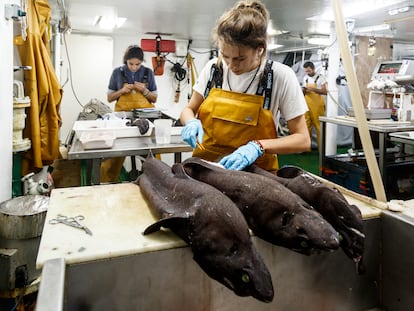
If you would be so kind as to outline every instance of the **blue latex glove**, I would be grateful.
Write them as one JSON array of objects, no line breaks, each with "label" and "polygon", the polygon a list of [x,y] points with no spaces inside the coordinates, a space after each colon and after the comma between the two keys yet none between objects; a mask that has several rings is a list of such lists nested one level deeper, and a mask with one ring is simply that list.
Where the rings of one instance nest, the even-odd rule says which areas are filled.
[{"label": "blue latex glove", "polygon": [[201,122],[199,119],[192,119],[188,121],[187,121],[184,127],[181,132],[182,139],[189,144],[192,148],[196,149],[196,139],[198,139],[198,142],[201,144],[203,140],[204,131],[203,130]]},{"label": "blue latex glove", "polygon": [[255,162],[257,158],[263,154],[259,145],[253,142],[250,142],[240,147],[231,154],[226,156],[220,160],[219,164],[223,165],[226,169],[237,170],[241,170]]}]

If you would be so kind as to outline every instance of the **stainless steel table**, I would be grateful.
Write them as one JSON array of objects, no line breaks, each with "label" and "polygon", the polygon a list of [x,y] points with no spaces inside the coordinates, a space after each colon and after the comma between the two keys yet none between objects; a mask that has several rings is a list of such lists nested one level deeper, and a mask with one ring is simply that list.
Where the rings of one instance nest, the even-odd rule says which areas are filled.
[{"label": "stainless steel table", "polygon": [[[398,122],[390,120],[371,120],[367,121],[369,131],[378,132],[379,136],[378,161],[379,168],[384,184],[386,184],[386,144],[390,133],[410,131],[414,131],[414,123],[408,122]],[[329,123],[357,128],[357,123],[355,117],[341,116],[335,117],[319,117],[321,124],[321,152],[319,158],[319,164],[321,169],[324,165],[326,146],[326,124]]]},{"label": "stainless steel table", "polygon": [[404,132],[394,133],[390,134],[390,140],[396,142],[404,144],[413,145],[414,145],[414,131],[409,131],[411,132]]},{"label": "stainless steel table", "polygon": [[[340,250],[305,256],[282,247],[275,246],[256,237],[252,237],[252,241],[265,262],[275,281],[275,299],[270,303],[264,303],[249,297],[240,297],[208,276],[195,262],[190,247],[169,230],[161,230],[150,235],[142,235],[143,231],[156,220],[139,188],[131,183],[53,189],[51,195],[36,262],[38,269],[42,268],[40,287],[36,307],[36,311],[82,310],[83,304],[87,310],[154,310],[159,311],[206,310],[225,310],[229,311],[250,310],[258,311],[295,310],[317,311],[326,310],[367,310],[377,306],[381,285],[379,264],[385,254],[379,252],[382,240],[393,242],[397,241],[401,252],[390,252],[386,268],[392,278],[387,284],[393,288],[391,298],[406,297],[395,310],[411,310],[413,304],[414,272],[412,268],[414,243],[414,228],[405,232],[403,240],[393,233],[381,236],[381,211],[369,202],[349,193],[343,193],[349,202],[359,207],[364,218],[364,230],[367,237],[363,261],[368,271],[363,275],[356,275],[354,263]],[[85,216],[84,224],[93,232],[92,236],[73,228],[51,224],[48,222],[59,214]],[[392,269],[394,256],[399,269]],[[393,231],[394,226],[386,228]],[[323,299],[322,294],[330,299]],[[407,278],[396,278],[403,275]]]},{"label": "stainless steel table", "polygon": [[141,155],[146,155],[150,153],[157,154],[174,153],[174,158],[175,162],[181,162],[181,152],[191,152],[192,148],[182,140],[180,135],[171,135],[171,144],[156,144],[155,140],[155,136],[129,137],[125,138],[119,138],[115,139],[113,148],[107,149],[101,149],[85,150],[78,139],[74,138],[68,152],[68,160],[81,159],[90,160],[90,184],[95,185],[100,183],[100,168],[102,160],[108,158]]}]

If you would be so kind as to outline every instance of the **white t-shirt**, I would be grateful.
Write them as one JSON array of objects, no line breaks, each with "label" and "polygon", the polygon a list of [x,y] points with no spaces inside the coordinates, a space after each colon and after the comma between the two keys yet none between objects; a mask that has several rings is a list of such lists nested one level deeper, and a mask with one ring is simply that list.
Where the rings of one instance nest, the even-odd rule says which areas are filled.
[{"label": "white t-shirt", "polygon": [[[316,74],[315,73],[313,77],[306,75],[304,76],[303,81],[303,86],[306,86],[306,83],[315,84],[318,89],[322,88],[322,85],[326,84],[327,82],[324,76],[322,75]],[[316,83],[315,82],[316,79]]]},{"label": "white t-shirt", "polygon": [[[284,118],[288,121],[305,113],[308,109],[300,86],[295,74],[291,68],[274,60],[272,65],[273,73],[273,85],[270,108],[274,116],[274,120],[278,120],[278,112],[280,111]],[[262,61],[260,68],[255,77],[257,69],[251,71],[240,75],[236,75],[230,71],[230,75],[228,77],[229,71],[227,66],[223,60],[223,83],[222,88],[225,90],[230,90],[237,92],[244,92],[254,77],[253,83],[246,92],[248,94],[256,94],[259,82],[265,67],[267,61]],[[192,89],[203,96],[210,76],[212,65],[216,63],[218,59],[212,59],[205,65]],[[230,88],[228,82],[230,82]]]}]

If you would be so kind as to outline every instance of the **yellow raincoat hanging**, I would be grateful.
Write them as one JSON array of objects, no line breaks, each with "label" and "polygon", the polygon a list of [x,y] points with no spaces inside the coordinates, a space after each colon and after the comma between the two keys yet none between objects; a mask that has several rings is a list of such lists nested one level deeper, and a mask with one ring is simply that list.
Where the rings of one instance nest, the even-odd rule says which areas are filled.
[{"label": "yellow raincoat hanging", "polygon": [[59,157],[59,129],[61,125],[60,106],[63,91],[56,75],[51,61],[49,39],[50,41],[50,27],[51,9],[47,0],[33,0],[27,2],[27,37],[24,41],[21,36],[17,36],[14,41],[18,48],[22,64],[26,66],[31,66],[32,70],[26,71],[24,80],[25,90],[25,95],[29,96],[31,100],[31,105],[28,109],[28,115],[26,127],[24,133],[24,137],[28,137],[31,141],[32,148],[24,155],[22,163],[22,175],[39,170],[44,166],[50,164]]}]

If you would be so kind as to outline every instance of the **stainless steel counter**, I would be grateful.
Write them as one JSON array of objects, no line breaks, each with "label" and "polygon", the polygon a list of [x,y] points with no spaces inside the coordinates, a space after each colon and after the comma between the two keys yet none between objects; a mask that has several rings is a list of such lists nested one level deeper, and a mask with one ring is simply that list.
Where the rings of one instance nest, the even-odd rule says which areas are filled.
[{"label": "stainless steel counter", "polygon": [[[184,310],[227,311],[239,310],[272,311],[278,310],[301,311],[372,311],[376,310],[399,311],[411,310],[414,303],[413,286],[414,272],[412,266],[414,256],[414,201],[406,201],[406,210],[397,213],[375,208],[377,201],[366,197],[362,201],[360,194],[353,197],[344,192],[346,199],[360,208],[364,219],[364,231],[366,235],[364,258],[366,273],[358,276],[352,261],[340,250],[307,256],[276,246],[254,237],[253,241],[269,269],[275,289],[275,297],[272,303],[266,304],[249,297],[239,297],[219,283],[209,278],[193,260],[191,249],[168,229],[146,236],[141,234],[146,227],[155,221],[138,187],[131,183],[86,187],[53,189],[43,233],[37,263],[42,272],[36,311],[107,310],[135,310],[180,311]],[[93,233],[92,237],[78,229],[64,226],[57,227],[48,222],[59,213],[70,215],[85,215],[85,223]]]},{"label": "stainless steel counter", "polygon": [[175,157],[174,162],[181,162],[181,152],[191,152],[192,148],[182,140],[180,135],[171,135],[171,144],[157,144],[155,141],[155,136],[130,137],[124,138],[119,138],[115,139],[113,147],[109,149],[104,149],[84,150],[80,141],[74,138],[68,152],[68,160],[79,159],[84,159],[90,161],[88,168],[90,171],[90,185],[96,185],[100,183],[100,167],[102,160],[108,158],[141,155],[146,155],[151,152],[154,154],[174,153]]},{"label": "stainless steel counter", "polygon": [[390,140],[396,142],[402,143],[403,144],[414,145],[414,131],[408,131],[410,132],[405,132],[391,133],[390,136]]},{"label": "stainless steel counter", "polygon": [[[209,278],[194,261],[190,247],[169,230],[164,230],[145,236],[141,232],[156,221],[138,187],[133,182],[95,186],[53,189],[43,231],[37,262],[38,267],[43,268],[36,311],[107,310],[135,310],[180,311],[184,310],[227,311],[245,310],[266,311],[270,310],[309,311],[342,311],[367,310],[379,306],[380,274],[380,220],[381,210],[366,202],[344,193],[347,200],[361,209],[367,238],[364,258],[367,274],[356,275],[354,263],[340,250],[306,256],[253,237],[253,241],[271,273],[275,291],[275,300],[267,305],[251,297],[240,297],[219,283]],[[84,223],[93,233],[92,237],[81,230],[62,225],[51,225],[48,220],[55,218],[59,213],[72,216],[80,214],[84,216]],[[413,302],[411,297],[404,305]]]},{"label": "stainless steel counter", "polygon": [[[406,121],[395,121],[386,119],[382,120],[381,118],[377,120],[367,120],[369,130],[378,132],[383,133],[388,133],[404,131],[409,131],[414,130],[414,123]],[[334,117],[319,117],[320,121],[340,125],[348,126],[352,127],[357,128],[356,120],[354,117],[344,116],[338,116]]]}]

